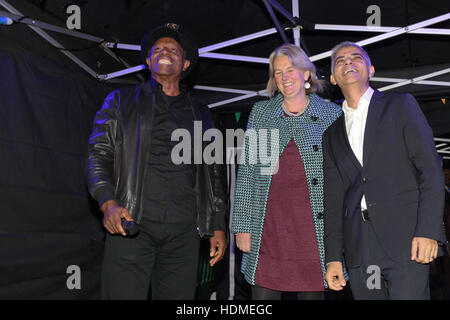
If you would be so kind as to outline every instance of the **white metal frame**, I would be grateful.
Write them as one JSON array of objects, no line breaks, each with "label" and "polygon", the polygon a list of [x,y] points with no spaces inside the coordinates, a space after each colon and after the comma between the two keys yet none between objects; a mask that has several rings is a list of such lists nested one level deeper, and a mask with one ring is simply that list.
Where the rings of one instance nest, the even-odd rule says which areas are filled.
[{"label": "white metal frame", "polygon": [[[292,0],[292,16],[274,0],[262,0],[268,9],[272,12],[271,16],[277,28],[272,28],[207,46],[199,49],[199,57],[205,58],[268,64],[268,58],[217,53],[213,51],[237,44],[263,37],[279,32],[284,33],[273,12],[272,8],[278,11],[294,24],[296,17],[299,17],[299,7],[298,0]],[[314,30],[369,32],[382,33],[376,36],[357,42],[358,45],[363,46],[381,41],[407,33],[424,34],[446,36],[450,36],[450,29],[425,28],[431,25],[450,19],[450,12],[442,15],[403,27],[377,27],[350,25],[315,24]],[[29,18],[25,18],[19,22],[29,25],[30,28],[56,47],[63,48],[61,44],[43,30],[45,29],[95,42],[101,43],[104,51],[114,57],[109,49],[114,48],[126,50],[140,51],[140,45],[107,42],[101,38],[49,24]],[[410,84],[442,86],[450,86],[450,82],[425,80],[450,72],[450,68],[448,68],[410,79],[385,78],[373,77],[371,81],[391,82],[392,84],[378,89],[384,91]],[[145,69],[144,65],[133,66],[108,74],[98,74],[73,54],[65,50],[59,50],[65,55],[92,76],[100,80],[107,81],[129,74],[138,72]],[[210,104],[211,108],[250,98],[256,96],[267,96],[266,90],[251,91],[203,86],[193,86],[199,90],[211,90],[239,94],[240,96]],[[16,21],[23,17],[22,13],[9,4],[6,0],[0,0],[0,4],[9,12],[0,11],[0,16],[6,16]],[[314,62],[331,56],[331,50],[309,57]],[[300,44],[300,26],[289,28],[293,30],[294,41],[296,45]]]},{"label": "white metal frame", "polygon": [[436,146],[437,152],[443,155],[443,159],[450,159],[450,139],[442,138],[436,138],[435,136],[434,141],[437,142]]}]

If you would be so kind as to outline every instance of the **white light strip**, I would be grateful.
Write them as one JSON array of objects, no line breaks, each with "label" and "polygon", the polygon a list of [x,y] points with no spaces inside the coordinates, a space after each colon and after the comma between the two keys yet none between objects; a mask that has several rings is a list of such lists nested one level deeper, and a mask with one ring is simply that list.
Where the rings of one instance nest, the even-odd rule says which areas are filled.
[{"label": "white light strip", "polygon": [[[340,31],[370,32],[385,33],[393,31],[399,29],[399,27],[366,26],[358,25],[345,25],[323,24],[315,24],[315,30]],[[450,29],[426,28],[420,28],[415,30],[410,31],[407,33],[418,34],[423,34],[444,35],[450,35]]]},{"label": "white light strip", "polygon": [[264,89],[257,92],[254,92],[230,99],[225,100],[223,101],[217,102],[213,104],[207,106],[211,108],[226,104],[231,103],[237,101],[243,100],[256,96],[262,96],[267,97],[270,95],[266,92],[268,91]]},{"label": "white light strip", "polygon": [[236,44],[244,42],[262,37],[273,34],[277,32],[276,28],[270,28],[272,29],[267,29],[262,31],[243,36],[237,38],[222,42],[212,45],[200,48],[199,51],[199,55],[209,52]]},{"label": "white light strip", "polygon": [[213,108],[219,106],[231,103],[238,101],[243,100],[256,96],[258,96],[258,93],[254,92],[256,93],[252,93],[229,99],[215,103],[208,105],[209,108]]},{"label": "white light strip", "polygon": [[[299,0],[292,0],[292,7],[293,17],[300,17],[299,12]],[[299,28],[294,28],[293,30],[294,44],[299,47],[300,47],[300,32]]]},{"label": "white light strip", "polygon": [[[443,15],[430,19],[405,27],[377,27],[346,25],[316,24],[314,29],[321,30],[358,31],[375,32],[381,32],[386,33],[357,42],[358,45],[362,46],[380,41],[406,33],[445,35],[450,35],[450,29],[442,29],[422,28],[426,26],[450,19],[450,12]],[[200,57],[218,59],[268,64],[270,59],[265,58],[235,55],[211,53],[211,51],[258,38],[278,32],[275,27],[255,33],[233,39],[199,49]],[[426,79],[450,72],[450,68],[411,79],[404,79],[373,77],[371,81],[397,82],[395,84],[377,89],[383,91],[410,84],[416,84],[446,86],[450,86],[450,82],[438,81],[426,81]],[[57,32],[63,33],[93,41],[100,41],[103,39],[71,30],[51,25],[30,19],[29,27],[54,46],[64,48],[61,44],[37,26]],[[136,66],[105,75],[99,75],[75,56],[71,53],[64,50],[59,50],[92,76],[103,80],[107,80],[124,75],[136,72],[145,69],[144,65]],[[262,92],[267,95],[266,91],[256,92],[224,88],[197,86],[197,89],[210,90],[234,93],[246,93],[242,96],[209,105],[209,107],[213,107],[249,98],[258,95]],[[125,44],[108,42],[103,44],[106,47],[138,51],[142,50],[140,45]],[[0,0],[0,4],[13,14],[21,17],[24,15],[4,0]],[[309,57],[312,62],[331,56],[331,51]],[[292,0],[293,10],[294,16],[298,16],[298,0]],[[295,42],[300,41],[296,34],[296,30],[299,37],[299,31],[294,29]]]},{"label": "white light strip", "polygon": [[236,55],[225,54],[213,53],[204,53],[199,56],[205,58],[222,59],[235,61],[252,62],[257,63],[268,64],[270,59],[266,58],[255,57]]},{"label": "white light strip", "polygon": [[[404,27],[398,28],[394,30],[381,35],[375,36],[355,43],[362,47],[368,44],[374,43],[400,35],[404,33],[410,32],[417,29],[443,21],[450,19],[450,13],[449,13],[430,19],[411,25]],[[326,58],[331,56],[331,50],[325,52],[309,57],[312,62]]]},{"label": "white light strip", "polygon": [[[205,47],[199,48],[199,55],[209,52],[237,44],[262,37],[273,34],[277,32],[276,28],[271,28],[244,36],[229,40]],[[105,46],[112,48],[124,49],[126,50],[141,51],[141,45],[125,44],[121,43],[105,42]]]},{"label": "white light strip", "polygon": [[430,19],[404,27],[399,28],[393,31],[388,32],[384,34],[380,35],[358,42],[358,45],[362,46],[373,43],[377,42],[397,36],[414,30],[441,22],[450,19],[450,12],[437,17]]},{"label": "white light strip", "polygon": [[417,77],[410,79],[394,84],[379,88],[377,89],[380,91],[384,91],[402,86],[404,86],[410,84],[429,78],[435,77],[450,72],[450,68],[435,72],[424,75],[423,76]]},{"label": "white light strip", "polygon": [[98,78],[102,80],[107,80],[118,77],[128,74],[140,71],[146,68],[145,67],[142,63],[142,65],[140,65],[122,70],[108,74],[104,75],[98,75]]},{"label": "white light strip", "polygon": [[258,91],[258,94],[261,96],[269,97],[269,94],[265,88],[264,90]]},{"label": "white light strip", "polygon": [[438,81],[433,81],[424,80],[420,81],[414,82],[414,84],[428,85],[445,86],[450,86],[450,82]]},{"label": "white light strip", "polygon": [[393,83],[405,81],[407,79],[396,78],[378,77],[372,77],[371,76],[370,81],[383,82],[395,82]]},{"label": "white light strip", "polygon": [[126,50],[139,51],[141,50],[141,46],[139,45],[128,44],[109,42],[105,42],[104,45],[110,48],[124,49]]},{"label": "white light strip", "polygon": [[[450,139],[444,138],[436,138],[435,136],[434,141],[437,142],[443,142],[445,143],[440,143],[436,145],[437,152],[440,154],[450,154],[450,146],[448,146],[450,143]],[[450,157],[448,156],[443,156],[443,159],[450,159]],[[439,150],[440,147],[444,147],[444,148]]]},{"label": "white light strip", "polygon": [[254,91],[244,90],[235,89],[227,88],[214,87],[208,86],[196,85],[192,88],[194,89],[212,91],[223,92],[228,93],[245,94],[258,93]]},{"label": "white light strip", "polygon": [[[433,81],[425,80],[422,80],[414,82],[412,84],[428,85],[441,86],[450,86],[450,82],[442,81]],[[371,76],[370,81],[381,82],[388,82],[399,83],[401,82],[408,81],[408,79],[391,78],[379,77],[372,77]]]}]

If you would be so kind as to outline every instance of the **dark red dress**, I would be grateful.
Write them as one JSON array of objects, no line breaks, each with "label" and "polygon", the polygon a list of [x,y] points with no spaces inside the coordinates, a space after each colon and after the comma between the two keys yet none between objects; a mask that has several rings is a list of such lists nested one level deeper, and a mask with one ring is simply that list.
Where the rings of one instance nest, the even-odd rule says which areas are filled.
[{"label": "dark red dress", "polygon": [[323,278],[315,232],[305,171],[301,157],[293,138],[286,147],[279,160],[279,171],[272,177],[261,243],[255,283],[259,286],[274,290],[296,292],[324,291]]}]

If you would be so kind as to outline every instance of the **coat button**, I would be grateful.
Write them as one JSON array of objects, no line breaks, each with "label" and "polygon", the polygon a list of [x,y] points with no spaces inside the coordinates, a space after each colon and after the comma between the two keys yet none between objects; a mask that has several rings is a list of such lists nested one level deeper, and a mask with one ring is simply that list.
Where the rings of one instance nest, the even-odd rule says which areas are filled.
[{"label": "coat button", "polygon": [[323,219],[323,213],[321,212],[317,214],[317,218],[319,219]]},{"label": "coat button", "polygon": [[363,177],[362,182],[365,183],[369,180],[365,177]]},{"label": "coat button", "polygon": [[313,121],[317,121],[318,119],[319,118],[315,116],[311,116],[311,120]]},{"label": "coat button", "polygon": [[319,149],[317,145],[313,145],[313,150],[317,152]]},{"label": "coat button", "polygon": [[317,178],[313,178],[312,180],[312,184],[315,185],[319,184],[318,183],[318,179]]}]

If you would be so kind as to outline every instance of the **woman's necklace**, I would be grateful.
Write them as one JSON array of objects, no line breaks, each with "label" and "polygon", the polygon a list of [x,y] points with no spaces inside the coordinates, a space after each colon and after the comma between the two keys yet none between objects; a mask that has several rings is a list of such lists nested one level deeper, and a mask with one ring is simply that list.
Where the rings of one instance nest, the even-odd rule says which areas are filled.
[{"label": "woman's necklace", "polygon": [[307,96],[307,102],[302,112],[297,112],[295,113],[291,112],[288,110],[287,109],[284,103],[283,101],[282,107],[285,113],[290,116],[298,116],[302,115],[305,111],[310,102],[310,100]]}]

